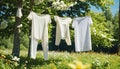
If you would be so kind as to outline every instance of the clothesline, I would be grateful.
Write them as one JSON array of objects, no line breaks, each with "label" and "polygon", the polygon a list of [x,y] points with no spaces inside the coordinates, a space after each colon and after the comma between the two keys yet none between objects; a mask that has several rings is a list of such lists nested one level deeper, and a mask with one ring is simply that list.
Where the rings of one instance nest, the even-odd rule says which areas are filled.
[{"label": "clothesline", "polygon": [[[74,28],[75,47],[75,51],[77,52],[86,51],[92,50],[91,41],[90,24],[91,26],[92,22],[91,16],[79,17],[73,19],[73,23],[72,23],[72,20],[70,17],[62,18],[64,17],[54,16],[54,19],[56,23],[56,34],[55,45],[59,46],[61,39],[64,39],[69,47],[70,44],[71,46],[71,44],[70,34],[69,25],[71,22],[72,24],[72,27]],[[36,54],[37,50],[38,40],[42,40],[42,46],[44,55],[44,59],[47,60],[48,60],[48,49],[49,45],[48,44],[48,24],[51,23],[51,19],[49,14],[45,15],[41,15],[41,16],[36,13],[32,11],[31,11],[27,18],[30,20],[32,20],[32,24],[31,39],[31,46],[30,46],[31,48],[30,57],[35,59],[36,58]],[[20,17],[22,16],[21,12],[21,8],[19,8],[17,12],[18,12],[18,15],[16,16]]]}]

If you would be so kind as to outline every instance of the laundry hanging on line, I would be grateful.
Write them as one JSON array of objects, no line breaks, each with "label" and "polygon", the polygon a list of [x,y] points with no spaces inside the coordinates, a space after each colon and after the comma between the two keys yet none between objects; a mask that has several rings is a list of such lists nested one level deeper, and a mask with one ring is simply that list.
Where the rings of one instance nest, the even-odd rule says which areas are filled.
[{"label": "laundry hanging on line", "polygon": [[87,16],[83,17],[79,17],[74,19],[72,25],[72,26],[74,29],[74,34],[75,42],[74,40],[75,44],[75,51],[78,52],[84,51],[88,51],[92,50],[91,39],[90,26],[93,22],[92,21],[91,16]]},{"label": "laundry hanging on line", "polygon": [[39,39],[40,40],[42,41],[42,46],[44,55],[44,59],[47,60],[48,60],[48,23],[51,23],[50,15],[42,15],[40,16],[35,13],[36,12],[31,11],[27,18],[30,20],[32,20],[32,24],[31,39],[31,45],[30,52],[31,50],[30,55],[30,57],[35,59],[36,57],[36,53]]},{"label": "laundry hanging on line", "polygon": [[64,39],[66,41],[67,45],[71,45],[70,33],[69,26],[69,25],[72,21],[72,19],[68,17],[64,18],[58,16],[54,16],[54,20],[55,20],[57,25],[56,28],[56,36],[55,45],[59,46],[61,38],[62,39]]},{"label": "laundry hanging on line", "polygon": [[[32,11],[31,11],[29,15],[28,14],[28,19],[31,20],[32,20],[32,24],[31,39],[31,50],[30,54],[31,58],[35,58],[34,59],[36,58],[36,54],[38,42],[40,40],[42,40],[42,46],[44,54],[44,59],[47,60],[48,60],[48,23],[51,23],[50,15],[37,15],[37,13],[36,13]],[[87,51],[92,50],[91,41],[90,26],[92,24],[92,20],[90,16],[87,16],[83,17],[78,17],[73,19],[72,27],[74,28],[74,32],[75,44],[75,50],[76,52]],[[56,23],[56,38],[55,45],[59,46],[58,45],[60,44],[60,40],[63,39],[66,41],[67,45],[71,45],[70,33],[69,29],[69,25],[72,21],[72,19],[68,17],[64,18],[65,17],[54,16],[54,19]]]}]

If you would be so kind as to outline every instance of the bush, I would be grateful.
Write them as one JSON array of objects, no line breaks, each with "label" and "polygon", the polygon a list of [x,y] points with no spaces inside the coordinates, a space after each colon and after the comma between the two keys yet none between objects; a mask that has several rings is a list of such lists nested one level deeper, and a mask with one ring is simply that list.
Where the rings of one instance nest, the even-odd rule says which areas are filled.
[{"label": "bush", "polygon": [[113,40],[114,42],[115,40],[113,36],[113,31],[112,30],[114,25],[113,25],[111,21],[106,21],[106,20],[103,14],[101,13],[96,14],[92,13],[92,19],[94,23],[93,24],[91,28],[92,43],[93,49],[95,51],[104,51],[106,48],[106,51],[109,51],[112,46],[114,46],[113,44]]}]

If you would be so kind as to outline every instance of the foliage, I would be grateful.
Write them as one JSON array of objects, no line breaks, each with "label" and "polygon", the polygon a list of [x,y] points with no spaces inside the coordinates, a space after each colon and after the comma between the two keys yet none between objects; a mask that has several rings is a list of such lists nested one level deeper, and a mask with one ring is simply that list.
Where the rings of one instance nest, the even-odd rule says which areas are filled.
[{"label": "foliage", "polygon": [[7,48],[7,49],[11,49],[13,45],[12,43],[13,39],[12,36],[9,38],[4,38],[0,37],[1,42],[0,40],[0,46],[2,49]]},{"label": "foliage", "polygon": [[[0,41],[1,39],[0,44],[0,49],[12,49],[13,47],[13,36],[8,37],[10,38],[7,38],[3,37],[5,38],[0,37]],[[20,47],[21,50],[25,50],[28,49],[29,44],[28,37],[29,36],[25,35],[23,36],[22,34],[21,39],[21,40],[20,44],[21,42]]]},{"label": "foliage", "polygon": [[[30,12],[32,10],[40,14],[46,14],[55,15],[64,16],[64,15],[72,17],[72,18],[78,16],[85,16],[90,9],[90,5],[92,5],[98,8],[109,8],[111,4],[112,5],[113,4],[113,0],[104,0],[106,1],[98,0],[100,1],[96,0],[61,0],[63,1],[55,0],[34,0],[34,2],[32,4],[33,7],[30,6],[30,1],[28,0],[23,0],[22,7],[24,8],[22,9],[24,16],[22,18],[22,22],[23,26],[22,31],[25,33],[29,33],[28,27],[29,28],[28,20],[26,18],[27,16]],[[7,28],[3,30],[0,30],[1,31],[0,34],[0,35],[4,37],[8,37],[11,33],[12,35],[14,31],[15,17],[16,12],[17,8],[17,0],[1,0],[0,3],[0,11],[1,9],[0,16],[0,23],[3,19],[7,21],[8,21],[8,26]],[[63,6],[64,8],[65,4],[67,8],[63,10],[55,8],[53,7],[57,7],[55,6],[59,7]],[[62,3],[62,5],[54,5],[54,3]]]},{"label": "foliage", "polygon": [[112,20],[112,22],[114,25],[114,35],[115,39],[118,39],[119,34],[118,36],[119,27],[118,22],[119,24],[118,20],[119,21],[118,15],[119,15],[117,11]]},{"label": "foliage", "polygon": [[92,44],[95,51],[101,51],[102,48],[109,48],[106,50],[110,50],[108,49],[113,46],[113,41],[115,41],[115,40],[113,36],[113,31],[112,31],[114,26],[111,21],[106,21],[106,19],[103,13],[94,13],[92,12],[91,14],[93,22],[94,22],[91,29],[92,40]]},{"label": "foliage", "polygon": [[13,34],[14,28],[15,16],[14,18],[16,11],[15,10],[16,6],[15,8],[15,2],[17,1],[12,0],[8,1],[10,0],[1,0],[0,3],[0,25],[3,20],[7,21],[8,25],[8,27],[4,29],[1,29],[0,31],[0,35],[3,37],[8,37]]}]

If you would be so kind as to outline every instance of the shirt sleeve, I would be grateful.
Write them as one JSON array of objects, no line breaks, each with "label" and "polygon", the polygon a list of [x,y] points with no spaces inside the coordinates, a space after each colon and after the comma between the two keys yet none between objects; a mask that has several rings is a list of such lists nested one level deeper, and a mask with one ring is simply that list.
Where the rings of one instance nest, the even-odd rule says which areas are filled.
[{"label": "shirt sleeve", "polygon": [[51,18],[49,14],[48,17],[48,23],[51,23]]},{"label": "shirt sleeve", "polygon": [[57,21],[57,16],[54,16],[54,20]]},{"label": "shirt sleeve", "polygon": [[32,20],[32,19],[33,15],[32,17],[33,13],[34,12],[30,12],[30,13],[27,18],[30,20]]},{"label": "shirt sleeve", "polygon": [[90,25],[94,23],[93,22],[91,16],[89,16],[89,23]]},{"label": "shirt sleeve", "polygon": [[74,19],[72,24],[72,28],[74,28],[77,21],[78,20]]},{"label": "shirt sleeve", "polygon": [[71,24],[72,20],[71,18],[67,19],[69,20],[69,24]]}]

